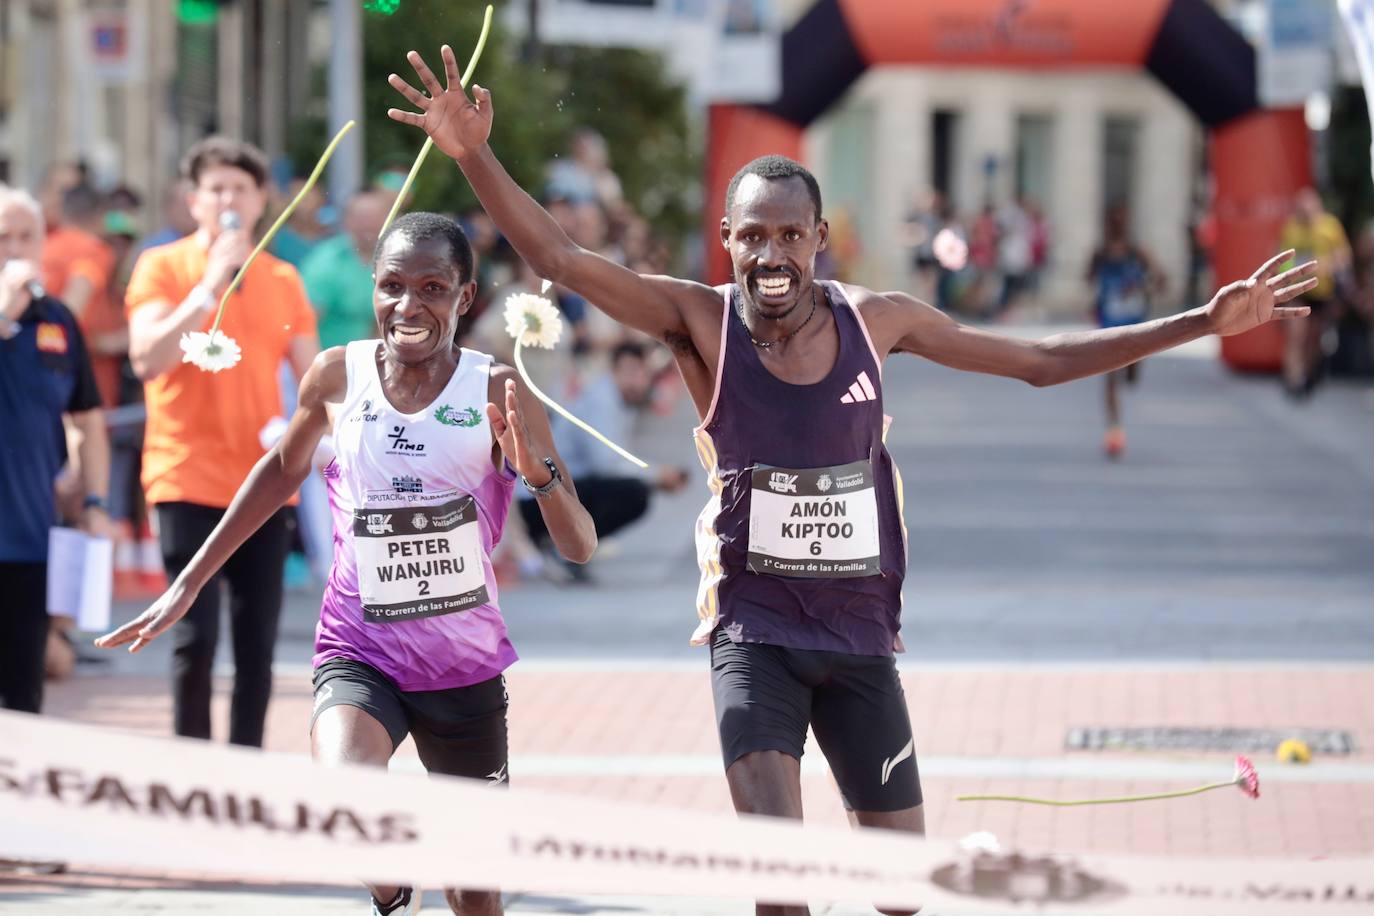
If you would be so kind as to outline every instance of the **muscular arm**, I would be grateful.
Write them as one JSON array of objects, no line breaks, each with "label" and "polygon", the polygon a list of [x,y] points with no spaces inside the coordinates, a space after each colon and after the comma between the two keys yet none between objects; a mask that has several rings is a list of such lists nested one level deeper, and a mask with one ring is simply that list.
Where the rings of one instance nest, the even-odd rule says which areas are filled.
[{"label": "muscular arm", "polygon": [[670,278],[641,275],[575,244],[549,214],[515,183],[485,143],[457,162],[495,225],[539,276],[569,288],[590,301],[616,321],[664,341],[671,333],[687,333],[682,311],[683,300],[696,289],[710,291],[700,285]]},{"label": "muscular arm", "polygon": [[883,294],[891,304],[886,309],[900,313],[901,334],[892,350],[914,353],[953,368],[1014,378],[1039,387],[1054,385],[1124,367],[1154,353],[1212,333],[1211,324],[1200,309],[1131,326],[1101,330],[1061,333],[1036,341],[1021,340],[963,325],[928,305],[902,293]]},{"label": "muscular arm", "polygon": [[950,367],[1016,378],[1038,387],[1058,384],[1124,367],[1145,357],[1208,334],[1230,335],[1244,332],[1271,320],[1299,317],[1307,313],[1304,307],[1278,307],[1315,286],[1315,261],[1279,274],[1277,267],[1293,253],[1285,251],[1259,268],[1251,278],[1224,286],[1208,305],[1172,316],[1124,327],[1059,334],[1037,341],[1024,341],[961,325],[939,311],[903,293],[871,294],[860,291],[856,297],[875,332],[875,343],[890,351],[913,352]]}]

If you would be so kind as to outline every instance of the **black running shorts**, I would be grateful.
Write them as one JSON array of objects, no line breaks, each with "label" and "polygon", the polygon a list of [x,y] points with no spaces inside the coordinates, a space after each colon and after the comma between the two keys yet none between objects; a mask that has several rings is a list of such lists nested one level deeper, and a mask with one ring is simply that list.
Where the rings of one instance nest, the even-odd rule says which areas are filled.
[{"label": "black running shorts", "polygon": [[769,750],[780,751],[801,760],[809,724],[837,782],[846,807],[852,811],[895,812],[923,803],[909,716],[894,658],[787,648],[757,643],[734,643],[721,627],[714,633],[711,650],[713,694],[725,768],[749,752]]},{"label": "black running shorts", "polygon": [[333,706],[344,705],[359,708],[378,721],[388,732],[395,750],[409,733],[414,739],[420,759],[428,772],[485,780],[496,785],[508,783],[507,693],[502,675],[470,686],[431,691],[403,692],[381,672],[359,661],[335,658],[317,667],[312,676],[315,700],[311,729],[322,712]]}]

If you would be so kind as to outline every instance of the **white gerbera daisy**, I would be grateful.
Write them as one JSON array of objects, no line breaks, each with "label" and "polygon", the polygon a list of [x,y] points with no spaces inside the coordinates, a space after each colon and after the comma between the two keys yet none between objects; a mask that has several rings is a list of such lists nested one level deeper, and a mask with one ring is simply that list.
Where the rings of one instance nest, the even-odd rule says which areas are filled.
[{"label": "white gerbera daisy", "polygon": [[523,345],[552,349],[559,340],[562,329],[562,321],[557,309],[549,299],[531,294],[524,293],[508,296],[504,309],[507,332]]},{"label": "white gerbera daisy", "polygon": [[956,232],[946,228],[939,231],[933,240],[932,247],[933,253],[939,263],[947,270],[956,272],[962,270],[967,263],[968,255],[968,245]]},{"label": "white gerbera daisy", "polygon": [[184,332],[179,343],[183,353],[182,361],[193,363],[204,371],[217,372],[232,367],[238,363],[241,358],[241,348],[234,339],[220,331],[216,331],[212,334],[205,332]]}]

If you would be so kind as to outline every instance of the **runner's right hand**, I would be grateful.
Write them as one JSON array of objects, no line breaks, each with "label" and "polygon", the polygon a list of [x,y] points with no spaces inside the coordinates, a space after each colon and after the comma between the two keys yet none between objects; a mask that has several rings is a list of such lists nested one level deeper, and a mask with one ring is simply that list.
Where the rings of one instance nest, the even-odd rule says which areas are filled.
[{"label": "runner's right hand", "polygon": [[198,589],[191,589],[175,581],[165,593],[137,618],[95,640],[94,644],[100,648],[113,648],[133,642],[128,651],[136,653],[169,628],[187,613],[199,593]]},{"label": "runner's right hand", "polygon": [[490,92],[479,86],[473,86],[473,98],[469,99],[462,85],[457,63],[451,48],[445,44],[441,50],[448,88],[441,87],[436,77],[416,51],[410,51],[406,56],[429,95],[424,95],[397,74],[389,74],[388,83],[418,109],[420,113],[388,109],[388,117],[399,122],[422,128],[442,151],[455,160],[463,158],[486,143],[490,133],[493,115]]}]

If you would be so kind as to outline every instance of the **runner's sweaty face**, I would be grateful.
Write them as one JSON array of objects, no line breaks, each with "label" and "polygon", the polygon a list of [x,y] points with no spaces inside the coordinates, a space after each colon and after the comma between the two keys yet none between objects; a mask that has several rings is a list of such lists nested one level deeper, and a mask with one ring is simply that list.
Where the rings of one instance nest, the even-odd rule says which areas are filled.
[{"label": "runner's sweaty face", "polygon": [[809,299],[817,252],[825,248],[828,238],[828,225],[817,213],[804,181],[799,177],[769,180],[756,175],[746,175],[737,187],[731,210],[721,222],[721,239],[731,257],[735,282],[742,288],[745,309],[760,318],[775,321],[783,319],[795,310],[804,296]]},{"label": "runner's sweaty face", "polygon": [[451,351],[458,317],[469,310],[475,293],[476,283],[464,277],[452,256],[449,243],[443,237],[415,241],[400,231],[392,233],[379,253],[374,266],[374,310],[387,354],[402,365],[415,365]]}]

